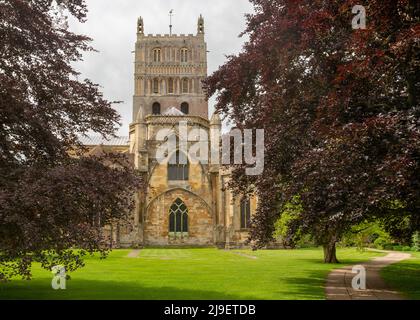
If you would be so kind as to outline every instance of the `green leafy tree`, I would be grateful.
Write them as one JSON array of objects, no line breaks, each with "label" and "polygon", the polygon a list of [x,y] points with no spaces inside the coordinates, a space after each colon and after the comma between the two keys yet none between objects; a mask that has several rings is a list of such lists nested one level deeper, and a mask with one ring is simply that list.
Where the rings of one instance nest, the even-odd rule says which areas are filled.
[{"label": "green leafy tree", "polygon": [[390,244],[393,240],[389,233],[386,231],[380,221],[373,221],[369,222],[363,222],[353,227],[344,234],[341,244],[352,246],[357,246],[361,251],[366,247],[374,247],[380,249],[385,249],[384,245]]}]

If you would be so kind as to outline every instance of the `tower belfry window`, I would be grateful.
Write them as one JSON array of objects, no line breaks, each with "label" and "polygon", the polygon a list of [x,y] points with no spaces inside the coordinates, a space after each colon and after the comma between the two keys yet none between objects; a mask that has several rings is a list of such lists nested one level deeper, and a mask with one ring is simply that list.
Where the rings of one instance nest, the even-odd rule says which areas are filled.
[{"label": "tower belfry window", "polygon": [[189,80],[186,78],[185,77],[182,81],[182,93],[188,93],[189,91]]},{"label": "tower belfry window", "polygon": [[160,92],[159,87],[159,79],[154,79],[153,82],[153,92],[154,94],[158,94]]},{"label": "tower belfry window", "polygon": [[188,113],[189,115],[189,104],[187,102],[183,102],[181,105],[181,112],[182,112],[187,115]]},{"label": "tower belfry window", "polygon": [[161,112],[161,107],[160,103],[156,102],[152,105],[152,114],[155,115],[159,115]]},{"label": "tower belfry window", "polygon": [[155,48],[153,51],[153,61],[156,62],[161,62],[161,49],[159,48]]},{"label": "tower belfry window", "polygon": [[174,92],[174,82],[173,78],[169,78],[168,81],[168,92],[169,94],[173,94]]},{"label": "tower belfry window", "polygon": [[187,48],[183,48],[182,50],[181,48],[181,62],[188,62],[188,50]]}]

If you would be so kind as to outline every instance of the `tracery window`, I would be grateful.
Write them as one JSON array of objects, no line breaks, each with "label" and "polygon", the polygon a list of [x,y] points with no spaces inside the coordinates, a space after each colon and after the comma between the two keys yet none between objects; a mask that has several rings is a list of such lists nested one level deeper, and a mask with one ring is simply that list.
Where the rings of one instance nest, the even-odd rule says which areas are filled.
[{"label": "tracery window", "polygon": [[188,210],[185,204],[181,199],[177,198],[174,202],[170,208],[169,215],[169,232],[172,233],[180,234],[182,235],[188,233]]}]

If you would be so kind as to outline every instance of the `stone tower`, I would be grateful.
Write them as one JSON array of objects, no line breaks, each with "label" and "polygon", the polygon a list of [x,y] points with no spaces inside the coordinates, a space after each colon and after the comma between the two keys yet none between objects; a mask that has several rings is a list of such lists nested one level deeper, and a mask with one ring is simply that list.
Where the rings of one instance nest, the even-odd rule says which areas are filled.
[{"label": "stone tower", "polygon": [[144,23],[142,17],[137,20],[137,41],[135,47],[135,89],[133,105],[133,122],[137,122],[139,118],[139,112],[141,108],[144,116],[151,114],[162,114],[169,109],[174,107],[186,114],[200,116],[208,120],[208,106],[202,86],[202,81],[207,75],[207,50],[204,38],[204,18],[200,15],[197,24],[197,34],[181,35],[158,34],[154,35],[144,33]]},{"label": "stone tower", "polygon": [[[219,115],[215,113],[209,121],[208,106],[202,84],[207,74],[207,54],[204,19],[200,14],[197,23],[197,33],[186,35],[145,35],[143,18],[139,18],[137,24],[137,38],[135,50],[135,83],[133,105],[133,120],[130,126],[129,138],[130,142],[128,152],[134,161],[134,166],[142,175],[147,184],[144,190],[139,190],[136,197],[136,207],[133,211],[131,221],[118,227],[118,244],[125,247],[144,245],[188,245],[229,247],[242,245],[246,239],[248,222],[256,204],[255,200],[246,200],[251,204],[243,205],[240,199],[227,188],[230,175],[229,170],[222,169],[218,164],[207,161],[195,161],[189,152],[181,147],[185,143],[188,150],[195,147],[203,133],[210,142],[203,148],[210,154],[221,155],[219,149],[222,124]],[[169,136],[177,138],[177,144],[166,152],[164,161],[157,157],[157,151],[167,142],[159,137],[159,133],[166,130],[170,132]],[[187,134],[181,146],[181,131]],[[185,156],[187,161],[183,163],[179,160]]]},{"label": "stone tower", "polygon": [[[178,125],[185,122],[188,135],[187,147],[194,145],[196,138],[195,129],[208,134],[211,127],[208,114],[208,105],[202,83],[207,75],[207,50],[205,40],[204,18],[200,15],[197,22],[197,33],[186,35],[167,34],[163,35],[145,35],[143,18],[139,18],[137,24],[137,38],[135,50],[135,83],[133,105],[133,120],[130,126],[130,152],[134,157],[135,168],[140,171],[148,183],[145,192],[139,192],[132,226],[123,232],[120,240],[122,245],[140,244],[145,245],[178,245],[182,244],[199,245],[210,245],[216,243],[214,231],[216,196],[212,188],[212,181],[217,178],[216,167],[211,173],[207,164],[193,162],[178,146],[169,152],[168,159],[185,155],[189,158],[187,164],[181,168],[179,163],[174,166],[157,160],[157,150],[162,143],[157,137],[157,132],[163,129],[173,130],[175,135],[179,134]],[[220,131],[220,126],[213,121],[213,127]]]}]

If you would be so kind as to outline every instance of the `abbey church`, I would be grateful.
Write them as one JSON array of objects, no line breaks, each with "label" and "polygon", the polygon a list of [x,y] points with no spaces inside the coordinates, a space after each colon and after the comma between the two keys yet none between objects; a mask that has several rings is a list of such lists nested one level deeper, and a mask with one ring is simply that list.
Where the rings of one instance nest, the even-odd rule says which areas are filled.
[{"label": "abbey church", "polygon": [[[109,140],[85,139],[84,144],[88,146],[92,154],[103,152],[121,152],[129,155],[136,169],[143,174],[147,181],[147,191],[137,194],[136,207],[128,221],[107,228],[114,244],[121,247],[146,246],[192,246],[217,246],[223,248],[242,246],[247,238],[250,218],[256,208],[256,199],[243,199],[235,196],[227,187],[229,179],[229,171],[219,165],[202,162],[194,163],[177,147],[167,153],[167,162],[156,161],[157,149],[162,142],[157,137],[157,133],[165,129],[179,135],[178,129],[180,121],[185,124],[188,132],[199,129],[207,131],[209,139],[220,139],[222,127],[220,117],[215,113],[209,120],[208,105],[202,83],[207,76],[207,50],[204,19],[201,15],[198,19],[196,34],[180,35],[170,34],[160,35],[144,34],[145,27],[142,17],[137,20],[137,41],[135,45],[133,116],[128,136]],[[195,143],[195,136],[188,135],[188,145]],[[187,158],[185,162],[178,161],[183,157]]]}]

